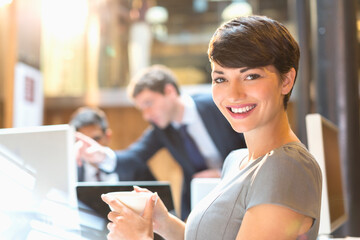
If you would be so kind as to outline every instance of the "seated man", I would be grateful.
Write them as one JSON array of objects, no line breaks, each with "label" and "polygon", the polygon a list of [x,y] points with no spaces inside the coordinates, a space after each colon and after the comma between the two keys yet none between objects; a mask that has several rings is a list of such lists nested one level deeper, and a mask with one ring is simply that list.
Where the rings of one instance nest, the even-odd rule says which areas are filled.
[{"label": "seated man", "polygon": [[[141,137],[127,149],[115,152],[117,163],[114,170],[118,175],[120,180],[132,180],[137,177],[136,168],[130,166],[134,163],[146,165],[147,161],[158,151],[163,148],[167,149],[183,169],[183,178],[181,208],[181,218],[185,220],[190,211],[190,183],[193,177],[219,177],[224,159],[234,149],[246,147],[243,135],[234,131],[215,105],[210,94],[199,94],[192,96],[181,94],[175,77],[169,69],[163,66],[156,65],[146,69],[138,74],[131,82],[128,88],[128,92],[135,105],[143,113],[143,118],[151,124]],[[98,163],[111,158],[100,146],[97,150],[98,157],[86,156],[87,162]],[[87,143],[79,151],[79,156],[85,156],[88,147],[95,148],[94,144]],[[84,137],[78,136],[81,140],[87,142]]]},{"label": "seated man", "polygon": [[[101,110],[97,108],[85,107],[80,107],[73,113],[69,124],[74,126],[75,130],[91,138],[98,143],[105,147],[107,147],[110,141],[111,135],[112,133],[110,128],[108,128],[108,124],[107,119],[105,113]],[[78,181],[117,181],[118,179],[117,174],[111,173],[107,173],[101,170],[100,166],[96,164],[92,164],[88,162],[84,161],[84,159],[80,159],[78,163]]]}]

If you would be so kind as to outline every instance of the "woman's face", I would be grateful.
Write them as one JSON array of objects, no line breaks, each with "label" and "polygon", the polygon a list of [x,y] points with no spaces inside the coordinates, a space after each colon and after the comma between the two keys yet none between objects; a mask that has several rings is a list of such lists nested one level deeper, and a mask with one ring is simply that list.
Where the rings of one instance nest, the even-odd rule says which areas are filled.
[{"label": "woman's face", "polygon": [[288,93],[292,87],[293,81],[289,85],[289,73],[284,76],[285,81],[281,81],[279,73],[274,66],[270,65],[265,67],[255,68],[225,68],[214,62],[212,64],[212,91],[214,102],[232,126],[235,131],[240,132],[246,132],[265,127],[271,126],[285,110],[284,109],[283,101],[284,95]]}]

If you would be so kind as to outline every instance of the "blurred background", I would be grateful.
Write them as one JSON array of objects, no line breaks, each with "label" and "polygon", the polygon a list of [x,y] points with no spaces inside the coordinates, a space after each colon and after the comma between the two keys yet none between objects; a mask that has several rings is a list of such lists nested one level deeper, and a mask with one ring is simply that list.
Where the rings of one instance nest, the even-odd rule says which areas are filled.
[{"label": "blurred background", "polygon": [[[360,168],[359,157],[359,72],[358,53],[360,22],[359,0],[210,0],[0,0],[0,128],[35,125],[46,125],[68,123],[71,113],[77,108],[85,105],[101,107],[108,116],[110,126],[114,133],[110,146],[114,149],[124,148],[137,139],[148,125],[126,96],[126,87],[133,75],[142,68],[154,64],[163,64],[172,69],[178,78],[183,91],[189,92],[210,91],[210,66],[207,56],[208,43],[215,29],[223,22],[235,16],[255,14],[268,16],[282,22],[300,43],[302,54],[298,79],[288,110],[290,121],[296,133],[305,144],[305,114],[312,112],[319,112],[339,126],[342,151],[349,203],[353,208],[355,222],[359,223],[360,195],[353,190],[360,180],[355,171]],[[171,180],[175,198],[178,199],[181,180],[181,170],[166,151],[162,151],[149,162],[159,180]],[[174,169],[171,175],[167,169]],[[174,202],[179,207],[179,200]]]}]

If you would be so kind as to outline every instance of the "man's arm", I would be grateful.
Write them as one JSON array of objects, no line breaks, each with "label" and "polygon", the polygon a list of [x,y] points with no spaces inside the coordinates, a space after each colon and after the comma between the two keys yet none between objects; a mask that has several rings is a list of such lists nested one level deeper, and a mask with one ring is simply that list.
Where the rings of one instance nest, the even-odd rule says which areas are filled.
[{"label": "man's arm", "polygon": [[130,145],[127,149],[123,150],[115,151],[117,162],[116,166],[115,171],[118,175],[120,180],[131,181],[156,180],[156,179],[151,172],[146,162],[157,152],[164,147],[158,136],[157,136],[153,127],[149,127],[137,141]]},{"label": "man's arm", "polygon": [[147,180],[155,180],[155,178],[148,167],[147,162],[157,151],[163,147],[162,143],[156,135],[153,128],[149,127],[141,137],[128,148],[124,150],[114,151],[107,147],[101,145],[92,139],[83,134],[77,132],[76,135],[77,142],[76,143],[76,157],[78,165],[81,166],[83,161],[85,161],[96,167],[98,167],[105,172],[116,172],[118,175],[120,180],[134,181]]}]

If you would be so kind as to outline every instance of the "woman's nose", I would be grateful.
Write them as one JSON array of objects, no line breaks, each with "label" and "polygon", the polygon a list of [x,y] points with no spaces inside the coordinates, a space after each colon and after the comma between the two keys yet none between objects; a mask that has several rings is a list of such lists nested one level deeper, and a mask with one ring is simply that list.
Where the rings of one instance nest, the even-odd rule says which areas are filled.
[{"label": "woman's nose", "polygon": [[244,99],[246,96],[246,91],[243,85],[237,81],[233,81],[229,88],[229,98],[233,99],[234,101],[237,100]]}]

